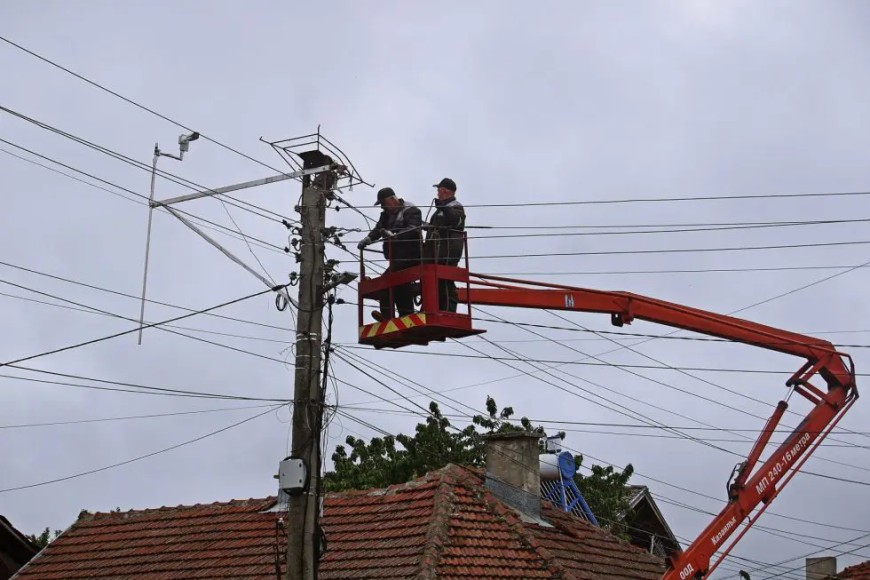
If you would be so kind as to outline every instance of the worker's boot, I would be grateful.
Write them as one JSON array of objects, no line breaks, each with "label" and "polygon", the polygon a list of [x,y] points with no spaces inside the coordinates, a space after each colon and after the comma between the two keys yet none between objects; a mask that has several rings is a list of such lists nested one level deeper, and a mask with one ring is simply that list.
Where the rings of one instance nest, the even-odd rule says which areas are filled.
[{"label": "worker's boot", "polygon": [[379,311],[376,310],[372,312],[372,316],[376,321],[381,322],[385,321],[387,318]]}]

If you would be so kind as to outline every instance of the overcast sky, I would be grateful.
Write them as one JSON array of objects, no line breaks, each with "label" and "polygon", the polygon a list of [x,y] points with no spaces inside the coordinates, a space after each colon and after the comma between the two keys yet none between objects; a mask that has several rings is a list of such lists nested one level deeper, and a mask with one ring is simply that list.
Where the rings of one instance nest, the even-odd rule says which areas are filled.
[{"label": "overcast sky", "polygon": [[[472,235],[554,234],[471,240],[472,269],[587,287],[630,291],[722,313],[742,310],[740,316],[851,345],[870,345],[865,270],[847,270],[868,260],[865,222],[629,235],[627,226],[796,221],[870,218],[866,196],[492,208],[473,205],[862,191],[870,184],[867,89],[869,6],[858,2],[571,2],[462,4],[245,2],[92,2],[0,3],[0,35],[275,168],[287,167],[260,137],[273,141],[321,129],[348,154],[367,181],[393,187],[408,201],[427,207],[437,180],[450,175],[467,210]],[[627,350],[588,332],[531,328],[560,346],[518,327],[482,320],[483,337],[400,352],[344,350],[440,392],[479,410],[489,394],[521,415],[549,421],[637,424],[647,419],[671,426],[758,430],[785,392],[784,381],[803,361],[749,347],[707,342],[658,339]],[[133,295],[141,291],[147,207],[13,157],[10,153],[76,174],[0,142],[3,210],[0,214],[0,360],[9,361],[130,329],[132,322],[25,300],[57,301],[8,282],[136,319],[139,301],[14,269],[10,264]],[[155,418],[0,430],[4,458],[0,489],[27,486],[122,462],[204,435],[262,412],[261,404],[112,392],[20,380],[13,377],[85,383],[6,367],[0,380],[0,426],[231,408],[235,410]],[[289,410],[283,409],[184,447],[127,465],[53,484],[0,493],[0,512],[26,533],[70,526],[81,509],[100,512],[274,495],[277,463],[288,453]],[[843,565],[870,558],[869,437],[840,432],[807,463],[805,470],[849,481],[798,474],[762,519],[742,541],[734,555],[775,563],[859,538],[821,554],[855,551],[838,559]],[[693,538],[722,504],[727,476],[752,445],[747,432],[686,431],[720,449],[662,431],[598,425],[569,432],[564,444],[602,463],[635,465],[633,483],[649,485],[676,535]],[[292,367],[150,328],[139,347],[134,334],[29,361],[33,368],[118,382],[268,398],[291,396]],[[0,105],[148,164],[155,141],[172,153],[182,129],[0,42]],[[197,310],[258,292],[263,285],[169,215],[154,214],[148,297]],[[266,295],[216,311],[257,325],[201,315],[181,322],[189,334],[272,358],[291,360],[292,319]],[[0,138],[147,196],[149,174],[2,112]],[[180,163],[163,157],[159,167],[204,186],[215,187],[270,175],[275,172],[201,138]],[[280,247],[289,232],[279,223],[208,199],[186,203],[185,210],[236,230]],[[613,329],[607,316],[482,308],[479,316],[568,328]],[[496,343],[528,359],[589,362],[593,353],[612,364],[723,369],[719,372],[569,365],[529,377],[535,366],[474,358],[481,354],[509,357]],[[293,218],[299,183],[287,182],[242,192],[236,197]],[[348,408],[349,413],[390,432],[412,432],[416,417]],[[298,265],[283,252],[252,245],[269,276],[281,283]],[[334,342],[356,347],[356,310],[347,305],[336,308]],[[390,400],[396,395],[336,359],[336,377]],[[348,435],[371,437],[374,432],[344,417],[330,424],[327,454]],[[340,383],[337,403],[396,410],[371,396]],[[833,244],[774,250],[636,253],[651,250]],[[358,187],[345,198],[375,218],[374,189]],[[860,400],[840,427],[865,432],[870,413]],[[329,211],[330,225],[365,228],[359,213]],[[260,267],[243,241],[214,234],[255,269]],[[620,331],[660,335],[670,329],[638,321]],[[146,319],[165,320],[184,311],[149,304]],[[191,191],[159,178],[158,199]],[[593,232],[503,228],[553,226],[599,226]],[[863,373],[866,348],[846,347]],[[497,256],[587,252],[600,254],[511,258]],[[807,402],[794,396],[791,410],[806,413]],[[426,405],[407,385],[390,385]],[[748,563],[732,560],[719,578]],[[736,369],[777,370],[775,374],[728,372]],[[331,246],[329,257],[354,260]],[[673,270],[740,270],[681,274]],[[94,183],[135,200],[131,193]]]}]

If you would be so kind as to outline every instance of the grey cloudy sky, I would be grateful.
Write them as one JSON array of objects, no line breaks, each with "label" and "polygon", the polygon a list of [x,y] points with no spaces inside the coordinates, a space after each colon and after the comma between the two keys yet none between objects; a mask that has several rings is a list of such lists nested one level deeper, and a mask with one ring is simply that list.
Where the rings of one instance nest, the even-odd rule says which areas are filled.
[{"label": "grey cloudy sky", "polygon": [[[318,125],[349,154],[364,177],[424,207],[430,203],[434,180],[453,176],[466,204],[861,191],[869,184],[868,6],[858,2],[649,2],[435,3],[133,2],[0,3],[0,34],[276,168],[282,161],[257,138],[278,139],[310,132]],[[683,233],[474,239],[471,246],[474,270],[604,289],[626,290],[719,312],[731,312],[833,275],[839,276],[740,313],[759,322],[822,335],[836,343],[870,344],[865,270],[843,271],[868,260],[864,244],[754,251],[638,254],[638,250],[737,247],[867,241],[863,222],[842,224]],[[592,402],[622,405],[668,425],[759,430],[800,360],[723,343],[656,340],[601,356],[610,363],[633,365],[780,370],[781,374],[691,372],[570,365],[539,375],[569,393],[525,374],[532,366],[488,360],[355,350],[350,351],[437,391],[464,386],[449,395],[480,410],[487,394],[523,415],[544,420],[638,423]],[[69,481],[0,494],[0,511],[25,532],[69,526],[81,510],[130,509],[273,495],[276,464],[287,452],[289,412],[283,410],[165,454]],[[141,286],[147,208],[7,155],[34,156],[0,143],[3,210],[0,214],[0,261],[135,295]],[[140,347],[132,335],[31,361],[33,368],[123,382],[269,398],[290,396],[293,381],[288,366],[150,329]],[[564,443],[598,460],[636,467],[635,483],[650,485],[675,533],[692,539],[723,504],[685,490],[723,499],[725,479],[751,443],[727,432],[697,432],[735,455],[652,430],[583,427]],[[798,474],[760,523],[780,531],[751,530],[734,554],[775,563],[868,533],[868,437],[841,433],[809,461],[805,469],[865,484]],[[228,426],[263,410],[249,408],[205,414],[0,431],[4,458],[0,489],[33,484],[124,461]],[[172,151],[180,129],[5,44],[0,44],[0,104],[146,163],[155,142]],[[625,225],[868,218],[866,196],[468,209],[470,226]],[[201,309],[259,291],[259,283],[168,215],[156,213],[148,295],[166,303]],[[2,425],[200,410],[253,405],[90,390],[13,379],[53,377],[6,368],[2,380]],[[2,283],[0,360],[7,361],[132,328],[130,322],[21,300],[53,300]],[[147,195],[148,174],[8,115],[0,113],[0,138]],[[181,322],[184,326],[253,338],[195,334],[281,360],[288,357],[293,322],[264,296],[219,311],[278,329],[201,316]],[[541,330],[563,347],[502,323],[480,322],[490,339],[530,359],[577,361],[615,348],[589,333]],[[160,167],[208,188],[269,175],[270,170],[200,139],[181,164],[164,158]],[[138,316],[138,301],[0,266],[0,279],[131,317]],[[243,192],[238,197],[291,216],[299,185],[286,183]],[[228,208],[243,232],[283,247],[288,233],[280,223]],[[741,269],[844,265],[843,269],[684,274],[591,274],[645,270]],[[542,311],[485,308],[482,316],[566,327],[572,324]],[[427,347],[434,354],[505,354],[480,338]],[[415,417],[350,410],[354,415],[392,432],[413,430]],[[286,254],[254,247],[270,276],[281,282],[296,266]],[[355,345],[357,311],[347,305],[336,310],[335,342]],[[200,200],[184,209],[233,228],[225,208],[216,200]],[[395,395],[337,360],[336,376],[385,397]],[[329,450],[349,434],[371,436],[369,430],[344,418],[331,424]],[[860,400],[841,427],[864,432],[870,414]],[[867,536],[828,552],[855,550],[842,564],[870,558]],[[373,217],[374,191],[361,186],[346,196]],[[327,215],[333,225],[364,228],[360,214],[344,211]],[[572,314],[568,319],[590,328],[611,330],[606,317]],[[343,384],[337,392],[342,406],[374,399]],[[616,251],[626,253],[554,257],[492,258],[488,256]],[[179,310],[149,304],[146,317],[154,322],[180,314]],[[256,266],[244,242],[219,236],[234,252]],[[157,198],[187,193],[183,187],[160,179]],[[638,321],[626,331],[660,334],[668,329]],[[850,348],[860,372],[867,350]],[[476,229],[476,236],[519,232]],[[330,257],[351,258],[333,247]]]}]

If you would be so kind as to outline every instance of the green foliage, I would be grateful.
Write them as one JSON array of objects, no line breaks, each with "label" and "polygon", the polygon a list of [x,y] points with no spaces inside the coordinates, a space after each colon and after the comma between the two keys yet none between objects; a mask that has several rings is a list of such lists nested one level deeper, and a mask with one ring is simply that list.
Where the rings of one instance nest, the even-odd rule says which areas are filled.
[{"label": "green foliage", "polygon": [[[368,442],[348,435],[346,445],[337,445],[332,457],[334,470],[324,474],[323,480],[326,491],[374,488],[403,483],[449,464],[480,466],[485,465],[485,447],[483,435],[495,432],[526,431],[544,434],[543,427],[535,426],[525,417],[521,417],[518,424],[510,422],[515,413],[512,407],[505,407],[499,410],[494,398],[486,397],[487,415],[477,415],[472,418],[472,424],[463,429],[453,427],[434,401],[429,404],[430,413],[425,422],[416,425],[414,435],[399,434],[395,436],[375,437]],[[610,467],[591,465],[591,474],[584,476],[578,473],[575,481],[602,526],[624,537],[627,522],[629,491],[626,486],[633,472],[631,464],[621,473]],[[576,456],[577,466],[582,465],[583,456]],[[564,439],[565,433],[559,432],[560,438]]]},{"label": "green foliage", "polygon": [[54,530],[53,538],[49,527],[47,527],[38,535],[29,535],[26,537],[40,549],[46,547],[52,540],[57,538],[62,532],[61,530]]},{"label": "green foliage", "polygon": [[[628,482],[633,473],[633,467],[630,463],[622,472],[614,470],[613,466],[602,466],[593,464],[590,468],[591,473],[584,476],[578,472],[574,480],[601,525],[613,533],[628,540],[628,529],[632,523],[629,502],[631,494]],[[575,461],[579,469],[583,461],[583,455],[575,456]]]}]

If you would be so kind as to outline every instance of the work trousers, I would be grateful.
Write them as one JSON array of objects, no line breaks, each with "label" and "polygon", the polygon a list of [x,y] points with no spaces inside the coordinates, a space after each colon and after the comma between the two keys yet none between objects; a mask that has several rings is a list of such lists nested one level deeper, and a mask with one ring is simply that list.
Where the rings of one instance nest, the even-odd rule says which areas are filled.
[{"label": "work trousers", "polygon": [[[379,298],[381,315],[387,319],[392,318],[394,314],[393,305],[394,303],[399,317],[414,313],[414,290],[413,283],[400,285],[392,288],[393,299],[391,303],[389,294],[390,290],[385,290]],[[419,264],[419,259],[416,261],[412,260],[402,261],[398,261],[390,265],[384,272],[384,274],[400,271]]]},{"label": "work trousers", "polygon": [[[450,280],[438,279],[438,290],[439,310],[445,310],[451,312],[456,312],[458,304],[458,294],[455,281]],[[439,260],[439,262],[449,266],[458,266],[458,261],[453,260],[447,261]]]}]

